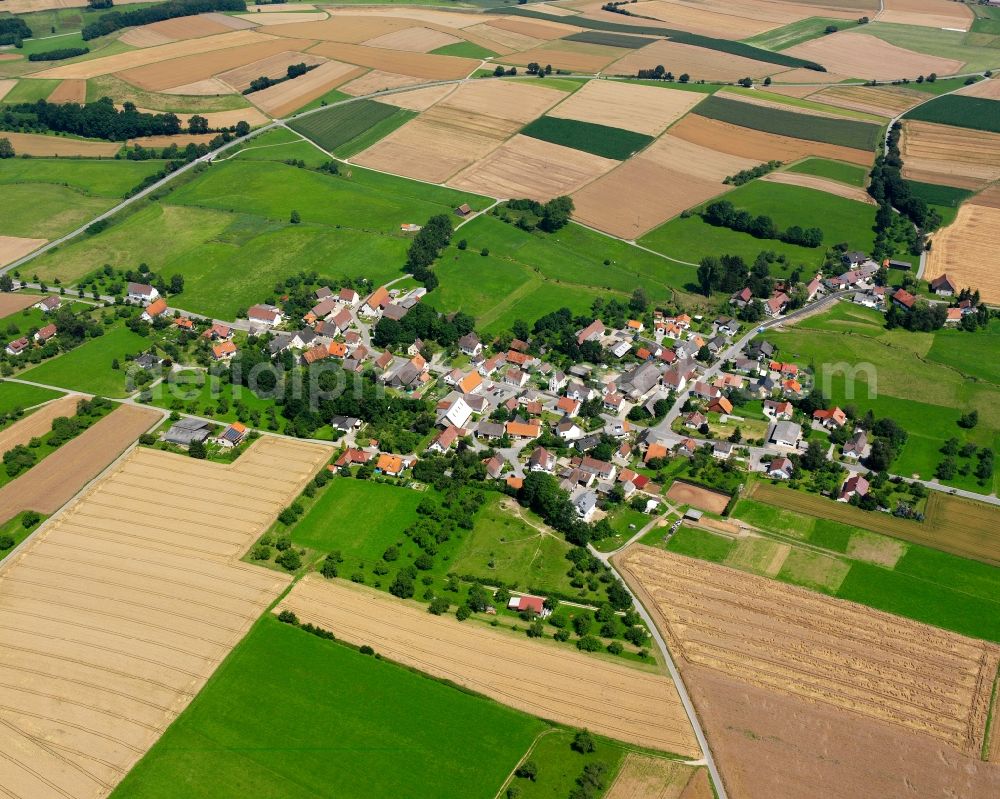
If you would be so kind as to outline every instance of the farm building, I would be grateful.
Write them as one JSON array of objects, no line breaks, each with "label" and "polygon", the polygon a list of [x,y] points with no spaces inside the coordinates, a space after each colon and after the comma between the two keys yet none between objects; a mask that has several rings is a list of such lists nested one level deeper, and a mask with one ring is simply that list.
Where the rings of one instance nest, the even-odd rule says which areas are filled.
[{"label": "farm building", "polygon": [[211,423],[199,419],[189,418],[182,418],[173,424],[166,432],[163,437],[164,442],[187,446],[196,441],[201,442],[207,439],[212,429]]},{"label": "farm building", "polygon": [[507,606],[509,610],[513,610],[517,612],[531,612],[543,618],[548,616],[551,612],[544,605],[544,598],[531,595],[511,596]]}]

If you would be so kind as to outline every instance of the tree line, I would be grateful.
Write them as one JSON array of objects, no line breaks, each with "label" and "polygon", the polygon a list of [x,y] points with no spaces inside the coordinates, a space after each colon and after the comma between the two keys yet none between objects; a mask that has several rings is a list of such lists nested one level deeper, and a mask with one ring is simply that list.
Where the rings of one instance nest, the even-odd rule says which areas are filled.
[{"label": "tree line", "polygon": [[146,113],[138,111],[133,103],[126,102],[122,110],[116,109],[113,101],[106,97],[95,102],[82,105],[75,103],[52,103],[45,100],[11,105],[0,117],[0,125],[3,129],[33,132],[58,132],[93,138],[117,141],[143,136],[170,135],[181,132],[181,120],[173,113]]},{"label": "tree line", "polygon": [[709,204],[701,214],[704,221],[714,226],[725,227],[738,232],[748,233],[756,238],[765,239],[775,239],[788,243],[813,248],[820,246],[823,239],[823,231],[816,227],[803,228],[797,225],[792,226],[784,230],[780,230],[769,215],[753,215],[744,209],[737,209],[729,200],[720,200]]},{"label": "tree line", "polygon": [[[658,65],[652,69],[641,69],[637,71],[636,77],[640,79],[653,80],[660,80],[669,82],[673,82],[675,78],[672,72],[666,70],[663,65]],[[690,75],[687,73],[682,73],[676,80],[680,83],[685,84],[690,81]]]},{"label": "tree line", "polygon": [[9,17],[7,18],[0,18],[0,45],[14,45],[19,48],[22,47],[22,40],[33,36],[33,32],[24,20],[19,17]]},{"label": "tree line", "polygon": [[90,52],[89,47],[70,47],[28,54],[28,61],[50,61],[63,60],[79,56],[84,55]]},{"label": "tree line", "polygon": [[144,25],[160,21],[214,11],[246,11],[246,3],[242,0],[168,0],[168,2],[146,6],[127,11],[113,11],[103,15],[93,22],[83,26],[82,37],[86,41],[109,34],[123,28]]},{"label": "tree line", "polygon": [[431,292],[439,284],[437,277],[430,268],[440,255],[442,250],[449,244],[454,230],[450,217],[446,214],[439,214],[430,218],[413,239],[408,250],[406,269]]},{"label": "tree line", "polygon": [[726,177],[723,182],[726,184],[740,186],[754,179],[762,176],[782,166],[782,162],[777,160],[772,160],[752,168],[739,171],[734,175]]},{"label": "tree line", "polygon": [[[544,203],[529,199],[512,199],[505,204],[505,208],[514,211],[525,211],[537,217],[537,222],[532,223],[526,216],[521,216],[517,222],[517,226],[527,231],[538,229],[549,233],[556,232],[567,224],[570,220],[575,207],[572,198],[568,196],[558,196]],[[501,214],[495,210],[494,214]]]},{"label": "tree line", "polygon": [[300,62],[300,63],[289,65],[286,71],[286,75],[278,78],[274,78],[264,75],[252,80],[249,87],[241,93],[247,95],[296,78],[318,67],[318,64],[310,65]]}]

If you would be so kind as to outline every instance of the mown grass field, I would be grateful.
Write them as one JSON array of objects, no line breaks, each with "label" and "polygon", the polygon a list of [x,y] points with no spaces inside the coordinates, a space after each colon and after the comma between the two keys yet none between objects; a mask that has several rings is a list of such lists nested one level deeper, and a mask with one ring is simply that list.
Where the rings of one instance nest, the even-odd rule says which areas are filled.
[{"label": "mown grass field", "polygon": [[818,176],[855,186],[864,186],[867,177],[868,171],[858,165],[821,158],[809,158],[789,167],[788,171],[793,172]]},{"label": "mown grass field", "polygon": [[624,160],[643,148],[653,140],[650,136],[612,127],[582,121],[543,116],[530,123],[520,131],[524,135],[612,159]]},{"label": "mown grass field", "polygon": [[20,79],[3,98],[1,105],[8,104],[30,103],[46,99],[61,81],[54,79]]},{"label": "mown grass field", "polygon": [[[959,72],[964,74],[998,67],[997,48],[997,38],[988,36],[978,37],[963,32],[916,25],[907,25],[875,21],[865,26],[864,32],[900,47],[922,53],[966,62]],[[940,81],[935,84],[916,84],[911,81],[911,87],[933,91]],[[953,86],[958,87],[964,82],[964,77],[955,82]]]},{"label": "mown grass field", "polygon": [[[754,180],[726,194],[725,199],[755,215],[769,215],[781,230],[797,224],[802,227],[819,227],[824,233],[822,246],[815,248],[807,248],[773,239],[757,239],[749,234],[709,225],[696,213],[686,218],[676,217],[643,236],[638,242],[658,252],[696,264],[705,256],[726,254],[739,255],[750,264],[760,252],[769,251],[785,255],[791,265],[821,266],[828,246],[847,241],[851,249],[870,250],[874,239],[874,206],[803,187]],[[774,265],[771,272],[780,273],[780,265]]]},{"label": "mown grass field", "polygon": [[850,119],[829,118],[740,102],[712,95],[699,105],[691,112],[702,116],[757,130],[809,140],[833,144],[865,150],[873,150],[880,135],[880,127],[876,124]]},{"label": "mown grass field", "polygon": [[[113,398],[123,397],[126,393],[126,372],[125,355],[139,354],[151,346],[151,340],[120,326],[109,329],[103,335],[85,342],[76,348],[18,374],[19,378],[48,385],[62,387]],[[112,369],[112,361],[118,359],[122,368]]]},{"label": "mown grass field", "polygon": [[995,100],[954,94],[950,94],[920,105],[905,114],[905,118],[985,131],[1000,132],[1000,103]]},{"label": "mown grass field", "polygon": [[962,202],[973,195],[972,191],[953,187],[910,180],[905,181],[910,188],[911,194],[925,200],[928,204],[938,206],[957,207]]},{"label": "mown grass field", "polygon": [[398,666],[280,623],[269,616],[261,620],[225,661],[188,708],[114,791],[114,799],[136,799],[182,795],[191,799],[239,799],[250,796],[274,799],[305,799],[318,796],[364,799],[375,796],[433,796],[442,799],[491,799],[535,737],[546,728],[545,723]]},{"label": "mown grass field", "polygon": [[828,27],[833,26],[840,30],[854,27],[855,23],[846,20],[820,17],[809,17],[765,32],[749,38],[744,41],[755,46],[777,51],[781,51],[825,35]]},{"label": "mown grass field", "polygon": [[269,130],[255,137],[244,144],[240,150],[228,153],[219,161],[233,159],[256,161],[273,161],[302,160],[308,167],[320,167],[331,159],[314,144],[293,131],[282,127]]},{"label": "mown grass field", "polygon": [[[850,525],[787,510],[745,498],[738,503],[732,514],[758,529],[762,537],[737,540],[700,529],[682,527],[667,545],[667,550],[763,575],[963,634],[1000,642],[1000,572],[993,567],[913,543],[907,543]],[[769,574],[765,570],[780,546],[790,548],[779,571]]]},{"label": "mown grass field", "polygon": [[334,152],[376,127],[383,131],[382,137],[417,114],[396,107],[371,100],[359,100],[331,107],[299,118],[289,122],[289,127],[316,142],[327,151]]},{"label": "mown grass field", "polygon": [[6,381],[1,381],[0,386],[0,413],[5,414],[18,408],[25,409],[58,398],[63,393],[39,387]]},{"label": "mown grass field", "polygon": [[465,41],[461,41],[438,48],[432,51],[432,54],[460,57],[483,59],[497,56],[498,54],[487,48],[471,42]]}]

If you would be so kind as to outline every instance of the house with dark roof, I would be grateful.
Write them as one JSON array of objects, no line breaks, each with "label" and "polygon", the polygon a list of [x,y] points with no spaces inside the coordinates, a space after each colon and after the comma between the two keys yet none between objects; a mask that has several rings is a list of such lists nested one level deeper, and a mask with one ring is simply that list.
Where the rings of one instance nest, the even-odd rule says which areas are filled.
[{"label": "house with dark roof", "polygon": [[577,343],[581,345],[586,342],[599,340],[605,331],[605,325],[599,320],[595,320],[577,332]]},{"label": "house with dark roof", "polygon": [[151,285],[134,282],[128,282],[127,287],[127,299],[134,302],[142,302],[146,303],[151,302],[159,297],[159,291]]},{"label": "house with dark roof", "polygon": [[869,490],[869,482],[863,475],[855,474],[848,477],[842,486],[839,494],[837,500],[841,502],[849,502],[852,497],[856,495],[862,497],[868,494]]},{"label": "house with dark roof", "polygon": [[943,274],[930,281],[929,286],[932,292],[939,296],[952,296],[958,291],[953,281],[949,278],[947,274]]},{"label": "house with dark roof", "polygon": [[61,300],[59,296],[53,295],[49,295],[33,305],[32,307],[47,313],[55,310],[59,308],[61,304]]},{"label": "house with dark roof", "polygon": [[182,446],[188,446],[195,441],[204,442],[210,434],[212,429],[212,424],[203,420],[191,418],[181,418],[172,425],[163,435],[163,441]]},{"label": "house with dark roof", "polygon": [[482,343],[473,331],[461,337],[458,341],[458,347],[462,353],[470,357],[475,357],[482,353]]},{"label": "house with dark roof", "polygon": [[528,460],[529,470],[550,473],[554,470],[556,463],[556,457],[543,447],[537,447],[532,453]]}]

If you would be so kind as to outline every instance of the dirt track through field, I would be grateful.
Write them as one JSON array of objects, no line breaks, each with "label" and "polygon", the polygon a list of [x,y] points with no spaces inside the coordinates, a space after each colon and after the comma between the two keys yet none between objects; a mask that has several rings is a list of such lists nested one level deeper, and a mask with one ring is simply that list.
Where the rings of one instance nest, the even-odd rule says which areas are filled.
[{"label": "dirt track through field", "polygon": [[1000,657],[1000,647],[764,578],[643,546],[634,546],[616,561],[629,585],[639,590],[644,605],[658,616],[658,625],[668,639],[673,653],[688,663],[701,665],[765,688],[784,692],[916,731],[945,742],[969,756],[977,755],[982,746],[992,684]]},{"label": "dirt track through field", "polygon": [[547,643],[508,635],[474,623],[461,623],[451,617],[429,615],[426,609],[394,599],[387,594],[341,581],[327,581],[315,573],[300,580],[278,607],[293,610],[301,620],[312,622],[355,644],[368,645],[387,658],[469,688],[522,711],[643,746],[697,757],[698,746],[671,679]]},{"label": "dirt track through field", "polygon": [[27,445],[32,438],[42,436],[51,431],[53,420],[58,417],[75,415],[77,406],[82,397],[72,395],[68,395],[52,401],[0,432],[0,455],[19,445]]},{"label": "dirt track through field", "polygon": [[41,530],[22,553],[0,571],[0,729],[6,761],[0,772],[0,792],[29,799],[96,799],[107,795],[185,707],[262,611],[289,582],[289,576],[234,560],[266,528],[330,454],[330,448],[264,437],[230,466],[138,448],[71,507]]}]

